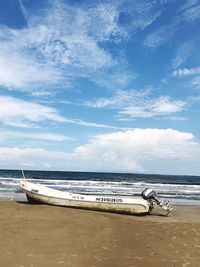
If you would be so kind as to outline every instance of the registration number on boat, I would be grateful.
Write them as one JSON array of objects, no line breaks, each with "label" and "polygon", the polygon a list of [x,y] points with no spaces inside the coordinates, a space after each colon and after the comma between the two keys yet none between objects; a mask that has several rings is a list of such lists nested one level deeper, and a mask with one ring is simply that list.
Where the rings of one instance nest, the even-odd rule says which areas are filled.
[{"label": "registration number on boat", "polygon": [[122,198],[114,198],[102,197],[98,197],[97,196],[96,201],[103,202],[109,202],[122,203],[123,202]]}]

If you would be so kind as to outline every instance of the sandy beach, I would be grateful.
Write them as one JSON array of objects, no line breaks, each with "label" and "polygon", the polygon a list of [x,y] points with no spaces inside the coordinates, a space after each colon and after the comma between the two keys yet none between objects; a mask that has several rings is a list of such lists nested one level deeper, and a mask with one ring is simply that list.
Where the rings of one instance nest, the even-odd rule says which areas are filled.
[{"label": "sandy beach", "polygon": [[0,234],[1,238],[0,247],[0,267],[32,267],[47,266],[51,267],[60,266],[87,267],[142,267],[146,266],[153,267],[174,267],[178,266],[187,267],[199,267],[200,257],[200,206],[176,206],[169,217],[165,217],[156,215],[140,216],[132,216],[66,208],[44,205],[30,205],[24,202],[8,201],[0,201]]}]

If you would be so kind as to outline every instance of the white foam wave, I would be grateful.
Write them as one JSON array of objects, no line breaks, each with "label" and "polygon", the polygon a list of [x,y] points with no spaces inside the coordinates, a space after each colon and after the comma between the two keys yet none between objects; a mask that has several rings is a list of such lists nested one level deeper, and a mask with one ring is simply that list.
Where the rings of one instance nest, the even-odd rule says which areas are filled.
[{"label": "white foam wave", "polygon": [[[72,180],[63,180],[41,179],[27,179],[32,182],[44,184],[53,188],[56,188],[60,190],[66,191],[90,193],[107,194],[115,194],[128,195],[139,194],[147,187],[156,191],[160,197],[174,198],[187,199],[200,199],[200,185],[173,184],[151,183],[144,182],[118,181],[104,181]],[[0,198],[4,191],[15,194],[21,192],[19,181],[22,179],[16,178],[12,178],[0,177]]]}]

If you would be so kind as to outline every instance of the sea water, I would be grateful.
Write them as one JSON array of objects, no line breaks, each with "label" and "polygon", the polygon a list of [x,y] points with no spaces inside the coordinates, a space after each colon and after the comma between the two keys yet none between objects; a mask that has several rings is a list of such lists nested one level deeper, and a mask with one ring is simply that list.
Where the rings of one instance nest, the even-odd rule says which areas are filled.
[{"label": "sea water", "polygon": [[[41,184],[63,191],[78,193],[91,194],[93,193],[103,195],[107,194],[120,195],[139,195],[146,187],[156,191],[160,199],[168,199],[172,204],[189,205],[200,205],[200,176],[185,176],[163,175],[138,174],[112,173],[74,172],[44,171],[25,171],[26,179],[32,182]],[[22,173],[18,170],[0,170],[0,199],[18,200],[25,199],[25,195],[20,188],[19,182],[22,178]]]}]

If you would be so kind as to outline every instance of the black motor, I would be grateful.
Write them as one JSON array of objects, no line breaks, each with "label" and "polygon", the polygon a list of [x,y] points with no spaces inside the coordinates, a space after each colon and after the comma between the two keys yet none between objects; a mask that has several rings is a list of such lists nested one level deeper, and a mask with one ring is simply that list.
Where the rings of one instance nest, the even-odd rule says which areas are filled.
[{"label": "black motor", "polygon": [[143,199],[148,200],[152,199],[156,200],[157,194],[156,192],[150,189],[146,188],[141,194],[141,197],[142,195]]}]

